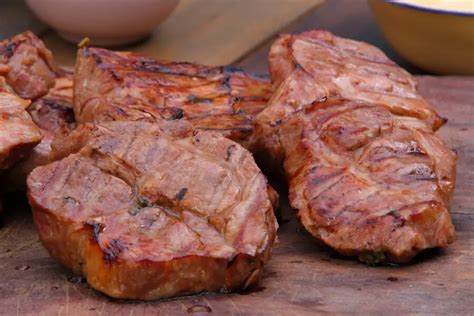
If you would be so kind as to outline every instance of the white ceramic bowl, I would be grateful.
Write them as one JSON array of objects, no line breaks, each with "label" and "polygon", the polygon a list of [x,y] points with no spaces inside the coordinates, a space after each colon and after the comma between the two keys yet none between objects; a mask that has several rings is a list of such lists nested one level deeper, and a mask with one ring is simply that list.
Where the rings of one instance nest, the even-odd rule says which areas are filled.
[{"label": "white ceramic bowl", "polygon": [[54,29],[65,39],[76,43],[86,36],[90,38],[93,45],[111,46],[120,45],[137,41],[145,37],[169,15],[177,5],[180,0],[26,0],[27,4],[40,20]]}]

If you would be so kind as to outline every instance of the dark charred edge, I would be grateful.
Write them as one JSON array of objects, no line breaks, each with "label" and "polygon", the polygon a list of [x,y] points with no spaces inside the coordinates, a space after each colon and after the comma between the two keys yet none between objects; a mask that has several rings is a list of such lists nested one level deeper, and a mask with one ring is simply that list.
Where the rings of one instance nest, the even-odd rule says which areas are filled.
[{"label": "dark charred edge", "polygon": [[97,54],[93,54],[92,57],[94,58],[95,62],[97,65],[101,65],[103,62],[102,58],[98,55]]},{"label": "dark charred edge", "polygon": [[133,216],[137,215],[140,212],[145,208],[152,206],[152,203],[145,198],[139,196],[132,207],[128,209],[128,213]]},{"label": "dark charred edge", "polygon": [[302,70],[306,72],[306,71],[302,65],[293,59],[292,62],[294,69],[298,69]]},{"label": "dark charred edge", "polygon": [[134,61],[132,64],[133,67],[138,70],[156,73],[189,77],[195,77],[203,79],[207,79],[210,74],[218,72],[216,67],[197,65],[203,68],[197,69],[196,73],[189,73],[181,71],[176,70],[175,66],[188,66],[191,68],[196,68],[197,64],[188,62],[161,62],[150,58],[146,56],[141,56],[141,60]]},{"label": "dark charred edge", "polygon": [[117,261],[118,257],[122,251],[126,249],[126,247],[124,243],[119,239],[113,239],[108,242],[107,246],[103,249],[103,253],[104,259],[109,264]]},{"label": "dark charred edge", "polygon": [[63,197],[63,204],[67,204],[71,203],[74,204],[78,204],[79,202],[74,197],[70,196],[67,196]]},{"label": "dark charred edge", "polygon": [[[52,109],[55,111],[59,112],[60,116],[64,119],[66,123],[71,124],[76,123],[76,122],[73,109],[71,109],[66,103],[55,101],[57,100],[42,99],[40,99],[36,101],[32,105],[36,104],[36,102],[39,102]],[[36,122],[33,117],[33,119],[38,126],[40,122]],[[28,110],[32,108],[32,106],[31,105],[28,109]],[[33,109],[34,111],[34,106]]]},{"label": "dark charred edge", "polygon": [[226,89],[229,94],[231,94],[232,89],[230,81],[231,77],[232,76],[225,76],[221,83],[222,86]]},{"label": "dark charred edge", "polygon": [[102,232],[105,227],[105,225],[101,223],[91,222],[86,222],[85,225],[91,229],[91,239],[97,243],[99,242],[99,236]]},{"label": "dark charred edge", "polygon": [[411,143],[410,141],[410,145],[407,151],[407,155],[408,154],[416,156],[423,156],[427,154],[420,148],[416,142],[412,141]]},{"label": "dark charred edge", "polygon": [[177,108],[171,108],[171,107],[167,109],[171,112],[171,116],[167,119],[170,120],[177,120],[182,119],[185,115],[185,111],[183,109]]},{"label": "dark charred edge", "polygon": [[389,216],[393,217],[394,223],[394,224],[397,228],[405,226],[406,222],[406,219],[401,216],[398,210],[393,210],[386,214],[385,216]]},{"label": "dark charred edge", "polygon": [[199,103],[212,104],[213,102],[213,98],[207,98],[199,97],[195,95],[188,95],[186,99],[189,103],[193,103],[194,104]]},{"label": "dark charred edge", "polygon": [[187,194],[188,190],[186,187],[181,188],[176,194],[175,197],[176,200],[181,201],[183,198],[184,200],[185,195]]},{"label": "dark charred edge", "polygon": [[270,123],[270,126],[273,127],[277,127],[281,125],[283,121],[283,119],[279,119],[275,120],[276,121]]},{"label": "dark charred edge", "polygon": [[[117,115],[125,117],[129,115],[128,114],[121,106],[113,105],[112,103],[112,106],[113,110]],[[113,120],[115,120],[114,118]]]},{"label": "dark charred edge", "polygon": [[14,41],[9,43],[4,46],[0,54],[0,55],[4,55],[5,57],[9,59],[10,58],[13,56],[18,46],[20,46],[23,42],[24,44],[24,40],[19,40],[21,41]]},{"label": "dark charred edge", "polygon": [[123,79],[117,72],[112,69],[109,69],[110,73],[111,73],[111,77],[117,82],[119,82],[119,83],[123,81]]},{"label": "dark charred edge", "polygon": [[[189,77],[194,77],[202,79],[209,79],[209,75],[215,75],[222,74],[224,77],[221,84],[226,88],[231,89],[230,80],[233,75],[238,74],[245,76],[245,77],[263,82],[269,82],[270,78],[268,74],[257,74],[245,72],[241,67],[235,66],[221,66],[215,67],[189,62],[171,62],[156,60],[148,56],[140,54],[134,56],[136,59],[131,62],[130,60],[126,60],[125,66],[130,66],[134,70],[173,75]],[[105,63],[99,53],[91,51],[91,47],[85,47],[83,53],[84,57],[90,57],[94,59],[97,65]],[[126,59],[115,52],[100,48],[92,47],[93,50],[97,50],[106,56],[112,56],[119,61]],[[194,71],[188,71],[190,72],[176,70],[177,66],[188,67]],[[112,76],[114,76],[113,70],[111,72]]]},{"label": "dark charred edge", "polygon": [[238,256],[239,255],[233,254],[231,258],[227,261],[227,268],[231,267],[235,262]]},{"label": "dark charred edge", "polygon": [[225,160],[228,161],[230,160],[232,154],[236,148],[236,146],[237,145],[233,144],[227,147]]},{"label": "dark charred edge", "polygon": [[239,104],[242,100],[242,97],[238,96],[235,96],[230,99],[230,107],[232,108],[233,114],[248,114],[245,111],[240,109],[238,111],[235,107],[235,105]]}]

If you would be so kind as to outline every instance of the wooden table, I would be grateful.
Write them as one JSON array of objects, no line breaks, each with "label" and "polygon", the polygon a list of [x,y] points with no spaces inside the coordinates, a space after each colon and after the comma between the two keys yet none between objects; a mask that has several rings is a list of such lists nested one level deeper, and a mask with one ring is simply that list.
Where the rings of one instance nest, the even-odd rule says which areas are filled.
[{"label": "wooden table", "polygon": [[[0,270],[3,274],[0,280],[0,314],[125,315],[185,313],[201,309],[192,306],[206,306],[216,314],[289,314],[347,313],[396,314],[416,313],[431,314],[474,314],[474,78],[419,76],[420,90],[449,121],[439,134],[459,154],[457,186],[452,207],[452,217],[456,227],[458,240],[447,249],[427,251],[410,264],[402,266],[369,267],[354,260],[342,258],[323,246],[317,245],[300,227],[283,197],[284,220],[279,230],[280,243],[276,249],[259,288],[253,292],[244,294],[204,295],[159,302],[126,302],[113,300],[95,291],[51,259],[38,241],[28,207],[21,194],[8,198],[0,235]],[[266,73],[268,48],[276,32],[300,31],[311,28],[326,28],[340,35],[370,42],[382,48],[388,55],[411,71],[417,73],[421,71],[404,63],[390,49],[376,26],[364,0],[331,0],[318,10],[315,2],[295,0],[276,1],[262,0],[269,5],[266,14],[272,15],[272,4],[286,6],[285,10],[293,12],[293,18],[282,21],[254,37],[252,43],[233,56],[232,62],[251,71]],[[55,47],[53,52],[66,62],[74,48],[61,42],[53,33],[44,33],[44,38]],[[154,46],[153,41],[126,49],[142,50]],[[291,7],[293,1],[299,1],[298,7]],[[224,55],[216,54],[221,58],[228,58]],[[284,189],[279,189],[284,198]],[[245,44],[245,37],[240,43]]]}]

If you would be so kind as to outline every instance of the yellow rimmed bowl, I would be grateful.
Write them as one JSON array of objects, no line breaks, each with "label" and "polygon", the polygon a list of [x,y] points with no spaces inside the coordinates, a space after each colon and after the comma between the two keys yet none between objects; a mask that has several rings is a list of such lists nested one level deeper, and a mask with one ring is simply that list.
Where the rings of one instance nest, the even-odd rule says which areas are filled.
[{"label": "yellow rimmed bowl", "polygon": [[367,0],[383,33],[394,49],[404,58],[420,68],[433,73],[455,75],[474,75],[474,12],[471,10],[457,11],[440,8],[428,7],[410,3],[407,1],[399,2],[380,0]]}]

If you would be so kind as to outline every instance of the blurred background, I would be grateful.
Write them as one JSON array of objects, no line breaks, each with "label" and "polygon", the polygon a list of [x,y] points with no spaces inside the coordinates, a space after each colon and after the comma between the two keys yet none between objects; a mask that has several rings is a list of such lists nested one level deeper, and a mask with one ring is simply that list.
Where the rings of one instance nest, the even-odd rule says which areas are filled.
[{"label": "blurred background", "polygon": [[[376,21],[373,11],[375,2],[387,2],[382,0],[189,0],[68,0],[30,0],[26,2],[18,0],[0,0],[0,40],[29,29],[41,37],[52,51],[60,64],[69,65],[74,63],[76,45],[63,39],[65,37],[77,43],[84,34],[91,38],[91,45],[115,45],[115,49],[139,51],[161,59],[198,62],[211,65],[236,64],[252,71],[267,72],[266,56],[271,43],[279,33],[296,32],[316,28],[326,29],[340,36],[368,42],[382,49],[390,58],[409,71],[416,74],[441,72],[425,66],[421,69],[413,65],[413,59],[400,48],[393,49],[393,44],[402,45],[388,35],[387,40]],[[386,36],[393,29],[392,34],[399,34],[405,23],[405,32],[413,33],[417,25],[433,34],[438,33],[436,27],[443,24],[444,20],[424,21],[419,15],[427,15],[439,19],[440,13],[416,10],[415,23],[408,20],[410,13],[407,8],[401,8],[401,22],[394,16],[384,16],[386,9],[380,8],[377,17],[379,21],[391,21],[392,25],[383,28]],[[458,52],[462,50],[474,65],[474,18],[471,12],[459,18],[464,22],[472,23],[458,27],[471,39],[467,44],[448,33],[449,40],[459,42],[464,48],[455,48]],[[438,48],[425,49],[419,45],[428,41],[423,33],[423,41],[412,37],[407,45],[423,61],[427,53],[430,58]],[[474,0],[455,0],[463,2],[474,11]],[[443,47],[447,46],[444,39],[433,39]],[[62,37],[52,29],[51,25],[61,33]],[[402,34],[405,39],[411,36]],[[443,52],[445,60],[447,55]]]}]

